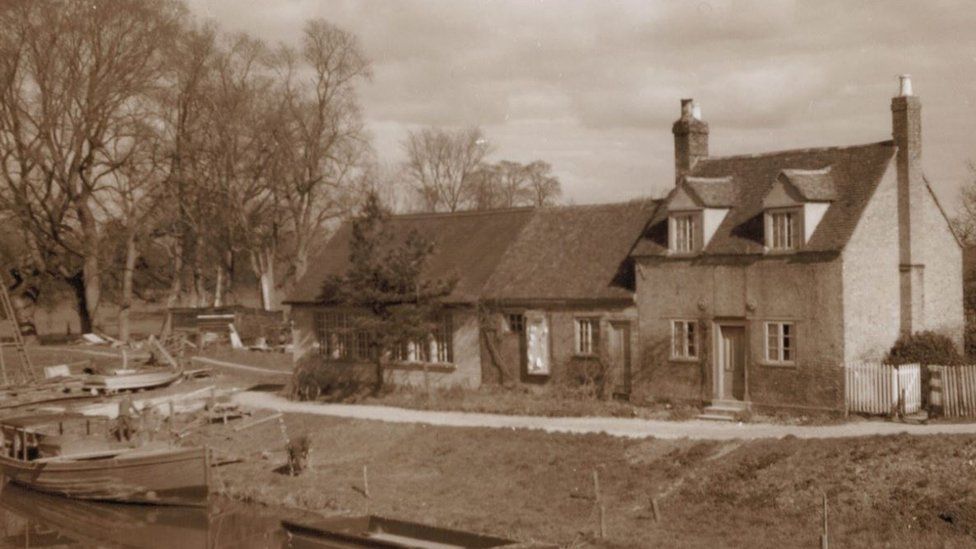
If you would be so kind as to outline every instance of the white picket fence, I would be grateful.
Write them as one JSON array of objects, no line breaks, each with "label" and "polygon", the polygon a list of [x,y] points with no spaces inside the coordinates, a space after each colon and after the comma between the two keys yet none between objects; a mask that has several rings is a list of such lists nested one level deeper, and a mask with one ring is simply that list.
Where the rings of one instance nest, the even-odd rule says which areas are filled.
[{"label": "white picket fence", "polygon": [[935,371],[941,374],[942,386],[942,400],[943,414],[947,417],[955,417],[976,416],[976,365],[968,365],[964,366],[930,366],[934,375]]},{"label": "white picket fence", "polygon": [[921,408],[921,369],[919,364],[900,365],[896,366],[877,363],[852,363],[845,365],[845,402],[847,411],[883,415],[889,415],[898,410],[900,398],[904,399],[904,413],[909,414],[918,412]]}]

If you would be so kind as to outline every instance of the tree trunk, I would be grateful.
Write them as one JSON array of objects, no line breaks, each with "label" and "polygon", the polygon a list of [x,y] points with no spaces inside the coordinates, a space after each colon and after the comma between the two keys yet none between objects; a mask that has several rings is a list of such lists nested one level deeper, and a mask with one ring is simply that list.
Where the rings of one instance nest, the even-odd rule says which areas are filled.
[{"label": "tree trunk", "polygon": [[302,236],[303,237],[297,237],[294,268],[295,274],[293,282],[296,282],[302,278],[308,270],[309,239]]},{"label": "tree trunk", "polygon": [[[14,311],[17,327],[26,343],[32,343],[36,341],[38,333],[35,320],[35,316],[39,292],[33,288],[26,278],[17,278],[13,286],[9,287],[12,307]],[[6,282],[0,279],[0,283]]]},{"label": "tree trunk", "polygon": [[193,252],[193,291],[194,295],[193,300],[193,307],[202,307],[206,302],[206,296],[205,281],[203,273],[203,258],[204,240],[202,235],[197,235]]},{"label": "tree trunk", "polygon": [[384,385],[384,374],[382,360],[382,353],[377,353],[377,357],[374,362],[374,369],[375,377],[372,395],[374,396],[378,396],[382,390]]},{"label": "tree trunk", "polygon": [[272,310],[274,303],[275,284],[274,269],[274,254],[273,250],[260,250],[256,252],[252,252],[252,267],[259,277],[259,288],[261,299],[261,305],[264,310],[268,311]]},{"label": "tree trunk", "polygon": [[87,302],[87,297],[85,277],[83,271],[79,271],[65,280],[71,287],[74,292],[76,300],[76,310],[79,316],[81,331],[82,334],[91,333],[93,328],[91,315]]},{"label": "tree trunk", "polygon": [[222,306],[222,301],[224,289],[224,269],[223,265],[218,264],[216,268],[216,277],[213,303],[213,307],[217,308]]},{"label": "tree trunk", "polygon": [[269,311],[273,309],[274,303],[274,280],[273,267],[268,266],[265,272],[261,273],[260,278],[260,283],[262,307],[265,311]]},{"label": "tree trunk", "polygon": [[82,273],[83,281],[84,303],[88,327],[84,328],[84,320],[82,333],[90,333],[94,329],[94,325],[97,321],[97,311],[100,304],[101,279],[99,258],[100,242],[96,220],[88,204],[82,199],[77,207],[77,212],[83,235],[85,240],[83,253],[84,253]]},{"label": "tree trunk", "polygon": [[119,330],[118,337],[122,342],[129,343],[131,332],[130,314],[132,305],[133,289],[133,278],[137,252],[136,245],[136,238],[134,232],[130,232],[126,237],[125,260],[122,281],[120,307],[118,320],[119,324]]},{"label": "tree trunk", "polygon": [[160,336],[162,340],[168,337],[172,329],[172,317],[169,310],[176,306],[180,298],[182,291],[183,250],[182,241],[178,240],[173,248],[173,277],[168,297],[166,302],[167,312]]}]

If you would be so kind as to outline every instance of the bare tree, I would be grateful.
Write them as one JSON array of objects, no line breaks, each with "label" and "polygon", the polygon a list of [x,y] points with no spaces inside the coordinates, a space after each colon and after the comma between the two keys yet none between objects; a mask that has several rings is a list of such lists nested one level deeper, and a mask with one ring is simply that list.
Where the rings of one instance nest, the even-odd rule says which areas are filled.
[{"label": "bare tree", "polygon": [[363,127],[355,86],[371,77],[370,64],[354,35],[321,19],[314,19],[305,24],[301,48],[297,51],[283,46],[278,49],[277,66],[281,76],[283,101],[276,127],[281,186],[279,196],[292,246],[292,262],[283,279],[294,280],[302,277],[307,270],[311,244],[326,224],[350,211],[355,201],[355,184],[362,172],[371,152]]},{"label": "bare tree", "polygon": [[976,163],[970,161],[968,165],[971,176],[970,181],[963,186],[960,190],[960,199],[957,206],[957,212],[952,222],[953,228],[961,239],[968,244],[976,243]]},{"label": "bare tree", "polygon": [[92,329],[101,296],[101,224],[107,215],[102,199],[106,187],[114,184],[119,169],[128,161],[134,146],[133,121],[141,118],[144,104],[138,100],[159,84],[164,68],[162,49],[172,39],[183,15],[182,5],[169,0],[94,0],[86,3],[51,0],[10,0],[0,10],[3,56],[3,114],[0,118],[4,157],[2,205],[28,229],[35,258],[42,269],[56,273],[74,287],[83,331]]},{"label": "bare tree", "polygon": [[525,166],[525,174],[527,182],[529,196],[532,204],[537,207],[543,207],[555,205],[561,196],[562,192],[560,181],[551,172],[551,165],[543,161],[535,161]]},{"label": "bare tree", "polygon": [[432,128],[426,128],[415,132],[410,132],[403,144],[407,157],[404,167],[404,174],[428,211],[456,211],[462,208],[470,196],[475,174],[491,148],[478,127],[454,131]]}]

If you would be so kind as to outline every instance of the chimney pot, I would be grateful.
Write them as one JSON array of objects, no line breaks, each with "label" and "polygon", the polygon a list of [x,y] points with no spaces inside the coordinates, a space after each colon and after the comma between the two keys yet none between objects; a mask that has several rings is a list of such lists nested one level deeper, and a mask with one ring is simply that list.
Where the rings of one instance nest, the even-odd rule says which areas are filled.
[{"label": "chimney pot", "polygon": [[689,98],[687,99],[681,99],[681,118],[686,119],[693,116],[694,100]]},{"label": "chimney pot", "polygon": [[907,74],[899,75],[899,96],[912,96],[913,94],[911,75]]},{"label": "chimney pot", "polygon": [[701,110],[699,105],[697,103],[693,103],[692,110],[692,117],[697,120],[702,120]]}]

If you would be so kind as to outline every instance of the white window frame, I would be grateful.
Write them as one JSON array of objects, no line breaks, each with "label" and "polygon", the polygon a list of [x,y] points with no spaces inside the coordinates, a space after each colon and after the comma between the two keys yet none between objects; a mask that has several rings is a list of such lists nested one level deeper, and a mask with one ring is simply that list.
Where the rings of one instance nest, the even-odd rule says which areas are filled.
[{"label": "white window frame", "polygon": [[600,319],[597,317],[579,317],[574,320],[575,346],[575,354],[578,356],[595,356],[599,353],[600,335]]},{"label": "white window frame", "polygon": [[700,341],[697,321],[685,319],[675,319],[671,321],[671,359],[689,361],[699,359]]},{"label": "white window frame", "polygon": [[774,209],[766,211],[765,234],[765,245],[771,252],[790,252],[799,249],[803,241],[802,228],[802,217],[801,210],[794,208],[787,209]]},{"label": "white window frame", "polygon": [[764,325],[764,356],[767,363],[774,364],[791,365],[796,363],[797,339],[796,324],[792,321],[766,321]]},{"label": "white window frame", "polygon": [[699,235],[702,229],[701,212],[689,212],[685,211],[672,213],[669,218],[669,248],[672,254],[683,255],[693,254],[697,252],[699,248]]}]

